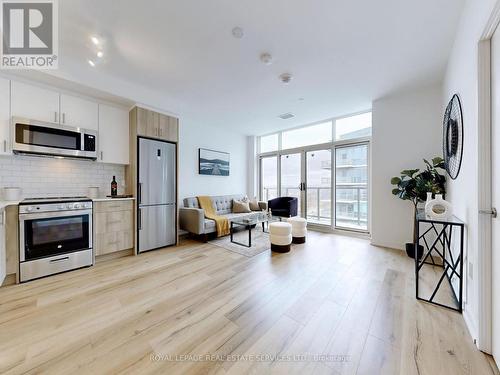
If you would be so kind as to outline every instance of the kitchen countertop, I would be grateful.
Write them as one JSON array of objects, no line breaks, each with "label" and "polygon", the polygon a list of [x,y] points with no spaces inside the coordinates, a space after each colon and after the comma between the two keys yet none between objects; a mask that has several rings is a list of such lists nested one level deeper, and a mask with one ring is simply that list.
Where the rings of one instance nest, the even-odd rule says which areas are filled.
[{"label": "kitchen countertop", "polygon": [[131,200],[135,200],[135,198],[134,197],[120,198],[115,198],[103,197],[101,198],[96,198],[92,199],[93,202],[97,202],[112,201],[116,201]]},{"label": "kitchen countertop", "polygon": [[17,205],[21,202],[19,201],[0,201],[0,209],[2,209],[8,206],[15,205]]},{"label": "kitchen countertop", "polygon": [[[116,201],[131,200],[135,200],[135,198],[134,197],[122,198],[115,198],[104,197],[100,198],[92,199],[93,202],[97,202]],[[0,209],[4,209],[5,207],[14,205],[20,205],[18,204],[22,201],[0,201]]]}]

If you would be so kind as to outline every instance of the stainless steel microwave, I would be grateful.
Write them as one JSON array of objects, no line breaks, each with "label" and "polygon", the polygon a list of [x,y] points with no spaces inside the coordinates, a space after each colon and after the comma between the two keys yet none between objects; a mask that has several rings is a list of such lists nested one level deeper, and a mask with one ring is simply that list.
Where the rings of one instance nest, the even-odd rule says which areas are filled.
[{"label": "stainless steel microwave", "polygon": [[31,120],[22,119],[13,117],[12,122],[12,149],[15,154],[25,154],[44,155],[97,160],[97,131],[79,128]]}]

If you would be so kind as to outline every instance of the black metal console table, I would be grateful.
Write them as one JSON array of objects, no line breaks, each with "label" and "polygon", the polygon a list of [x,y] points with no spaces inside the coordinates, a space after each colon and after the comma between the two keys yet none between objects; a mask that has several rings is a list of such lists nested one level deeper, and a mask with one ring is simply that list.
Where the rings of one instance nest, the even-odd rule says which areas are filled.
[{"label": "black metal console table", "polygon": [[[415,264],[416,288],[416,298],[420,300],[457,311],[462,313],[463,281],[463,257],[464,235],[465,223],[453,216],[445,220],[439,220],[427,218],[423,210],[419,210],[416,217],[417,223],[416,227]],[[451,301],[454,302],[454,306],[444,302],[440,302],[436,301],[437,292],[446,293],[444,279],[446,279],[452,296]],[[419,283],[425,283],[430,295],[429,298],[422,296],[422,292],[419,288]],[[418,245],[422,245],[424,248],[423,256],[418,260],[417,251]],[[422,279],[422,274],[426,270],[425,266],[429,270],[428,274],[433,281]],[[458,247],[454,245],[457,239],[459,242]],[[435,280],[438,280],[434,287]]]}]

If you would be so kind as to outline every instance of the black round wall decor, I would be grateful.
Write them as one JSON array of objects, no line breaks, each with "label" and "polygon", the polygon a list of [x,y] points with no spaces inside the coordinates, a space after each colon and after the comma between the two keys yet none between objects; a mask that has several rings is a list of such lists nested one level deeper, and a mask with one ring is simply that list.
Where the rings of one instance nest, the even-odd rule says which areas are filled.
[{"label": "black round wall decor", "polygon": [[461,166],[463,153],[463,119],[461,102],[457,94],[454,94],[447,107],[444,115],[443,126],[443,157],[446,170],[451,179],[455,180],[459,174]]}]

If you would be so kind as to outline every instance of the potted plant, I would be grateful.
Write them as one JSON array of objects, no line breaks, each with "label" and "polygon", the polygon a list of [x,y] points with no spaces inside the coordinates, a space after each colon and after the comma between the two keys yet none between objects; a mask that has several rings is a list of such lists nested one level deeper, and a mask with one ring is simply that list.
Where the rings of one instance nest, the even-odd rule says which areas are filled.
[{"label": "potted plant", "polygon": [[[444,169],[444,160],[440,157],[434,157],[431,162],[424,159],[426,165],[426,169],[422,171],[418,169],[403,170],[400,177],[392,177],[391,184],[397,186],[392,190],[392,194],[403,200],[409,200],[413,205],[414,210],[413,235],[413,243],[406,243],[406,251],[409,257],[415,258],[415,243],[417,243],[416,232],[416,221],[417,207],[419,202],[425,202],[428,192],[435,194],[445,194],[445,184],[446,180],[445,176],[440,173],[438,169]],[[424,249],[423,246],[419,245],[417,251],[418,260],[422,257]]]}]

